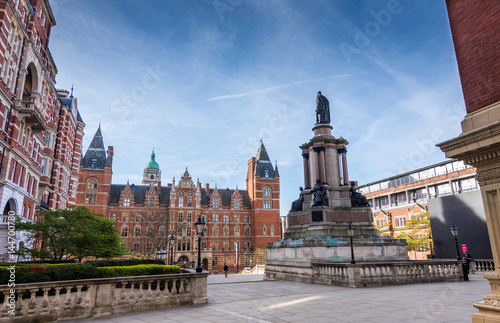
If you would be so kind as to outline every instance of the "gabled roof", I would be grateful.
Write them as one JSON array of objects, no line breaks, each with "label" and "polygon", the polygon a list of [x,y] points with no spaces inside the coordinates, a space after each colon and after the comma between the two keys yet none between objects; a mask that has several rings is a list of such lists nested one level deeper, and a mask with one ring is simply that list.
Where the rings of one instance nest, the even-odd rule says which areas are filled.
[{"label": "gabled roof", "polygon": [[[227,206],[228,208],[231,204],[231,200],[233,193],[234,195],[235,190],[231,189],[219,189],[217,190],[220,196],[222,204],[222,206]],[[244,190],[239,190],[238,188],[238,193],[239,193],[243,201],[243,207],[251,207],[250,197],[249,196],[248,191]],[[201,204],[204,205],[209,205],[210,199],[210,197],[214,191],[214,189],[210,189],[209,191],[209,195],[206,194],[204,189],[201,192]]]},{"label": "gabled roof", "polygon": [[106,153],[104,146],[103,139],[101,131],[100,126],[97,130],[91,143],[80,163],[84,169],[103,170],[105,166],[111,166],[111,162]]},{"label": "gabled roof", "polygon": [[[136,204],[144,204],[146,195],[151,188],[151,185],[135,185],[133,184],[129,186],[132,191],[134,195],[134,200]],[[111,184],[109,197],[108,199],[108,203],[119,203],[120,195],[127,185],[125,184]],[[163,186],[161,188],[161,192],[159,195],[159,203],[163,205],[169,205],[170,192],[171,188]],[[152,187],[157,191],[156,186]]]}]

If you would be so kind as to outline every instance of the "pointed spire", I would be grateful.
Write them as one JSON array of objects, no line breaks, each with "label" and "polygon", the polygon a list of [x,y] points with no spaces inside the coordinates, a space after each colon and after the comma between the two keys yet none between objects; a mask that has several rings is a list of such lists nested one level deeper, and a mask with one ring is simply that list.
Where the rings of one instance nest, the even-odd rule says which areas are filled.
[{"label": "pointed spire", "polygon": [[270,161],[270,159],[268,155],[265,147],[263,143],[262,139],[261,139],[257,153],[256,158],[257,161],[262,160],[266,161]]},{"label": "pointed spire", "polygon": [[275,160],[275,175],[274,173],[275,177],[278,176],[279,176],[278,165],[277,160]]},{"label": "pointed spire", "polygon": [[84,158],[80,161],[84,168],[104,169],[107,159],[106,151],[104,147],[103,138],[101,131],[100,124],[93,138],[89,147],[86,152]]},{"label": "pointed spire", "polygon": [[70,98],[71,98],[75,97],[73,95],[73,84],[72,82],[71,95],[70,93]]}]

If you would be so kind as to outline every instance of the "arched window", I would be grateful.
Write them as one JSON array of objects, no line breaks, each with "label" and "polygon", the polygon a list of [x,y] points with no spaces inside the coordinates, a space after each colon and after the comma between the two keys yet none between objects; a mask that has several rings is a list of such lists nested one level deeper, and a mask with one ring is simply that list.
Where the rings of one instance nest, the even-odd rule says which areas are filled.
[{"label": "arched window", "polygon": [[223,236],[227,236],[225,237],[229,236],[229,227],[224,227],[223,230]]},{"label": "arched window", "polygon": [[116,214],[112,213],[110,213],[109,216],[109,220],[117,222],[116,221]]},{"label": "arched window", "polygon": [[134,236],[138,237],[141,236],[141,227],[139,226],[135,226],[134,229]]},{"label": "arched window", "polygon": [[215,225],[212,229],[212,235],[214,236],[218,236],[219,234],[219,230],[217,229],[220,229],[216,226]]},{"label": "arched window", "polygon": [[191,207],[192,207],[192,200],[193,196],[192,193],[189,193],[188,196],[188,205],[186,206]]},{"label": "arched window", "polygon": [[140,214],[136,214],[135,217],[135,222],[141,222],[142,220],[142,216]]},{"label": "arched window", "polygon": [[128,227],[126,226],[122,226],[121,231],[121,236],[123,237],[127,237],[128,235]]},{"label": "arched window", "polygon": [[250,228],[249,227],[245,227],[244,234],[244,235],[248,237],[249,235],[250,237]]},{"label": "arched window", "polygon": [[274,226],[275,225],[271,224],[270,229],[270,235],[273,236],[274,236]]},{"label": "arched window", "polygon": [[129,220],[129,213],[127,212],[128,213],[123,213],[122,216],[122,222],[128,222]]},{"label": "arched window", "polygon": [[96,204],[96,203],[98,188],[98,181],[97,179],[92,177],[92,178],[87,179],[86,183],[85,196],[85,204],[91,204],[89,205]]}]

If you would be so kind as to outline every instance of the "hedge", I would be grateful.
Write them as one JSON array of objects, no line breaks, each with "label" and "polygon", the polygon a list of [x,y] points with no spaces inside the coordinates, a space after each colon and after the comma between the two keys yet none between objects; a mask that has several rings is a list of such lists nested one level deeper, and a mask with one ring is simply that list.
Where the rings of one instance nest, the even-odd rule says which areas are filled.
[{"label": "hedge", "polygon": [[180,266],[164,265],[147,264],[145,265],[126,266],[114,267],[101,267],[97,268],[103,278],[116,277],[138,276],[153,275],[178,274],[182,272]]},{"label": "hedge", "polygon": [[[43,265],[29,265],[15,266],[15,283],[18,284],[39,282],[73,280],[97,278],[100,278],[100,274],[96,267],[85,264],[70,264],[61,264],[53,265],[55,264]],[[0,286],[8,283],[10,275],[9,266],[2,266],[0,269]]]},{"label": "hedge", "polygon": [[87,261],[84,263],[89,264],[90,264],[96,267],[104,267],[125,266],[129,266],[145,264],[150,264],[165,265],[165,261],[164,260],[156,259],[123,259],[119,260],[101,260]]},{"label": "hedge", "polygon": [[8,266],[12,265],[21,266],[36,264],[38,265],[45,264],[66,264],[70,263],[72,264],[77,263],[77,260],[73,259],[69,260],[37,260],[29,261],[9,262],[0,262],[0,266]]}]

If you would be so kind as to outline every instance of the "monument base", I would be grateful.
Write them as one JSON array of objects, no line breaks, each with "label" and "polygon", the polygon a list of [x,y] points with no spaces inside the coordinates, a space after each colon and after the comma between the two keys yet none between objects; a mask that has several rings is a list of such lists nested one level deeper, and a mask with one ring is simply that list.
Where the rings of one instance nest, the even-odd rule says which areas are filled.
[{"label": "monument base", "polygon": [[[323,262],[334,263],[351,263],[351,251],[350,238],[346,237],[336,237],[324,236],[322,237],[311,237],[296,239],[281,240],[275,243],[267,244],[267,253],[265,279],[282,280],[313,283],[314,269],[313,263],[319,263]],[[383,261],[394,262],[409,260],[406,241],[402,239],[393,239],[389,237],[357,237],[353,239],[353,251],[356,262],[379,262]]]}]

